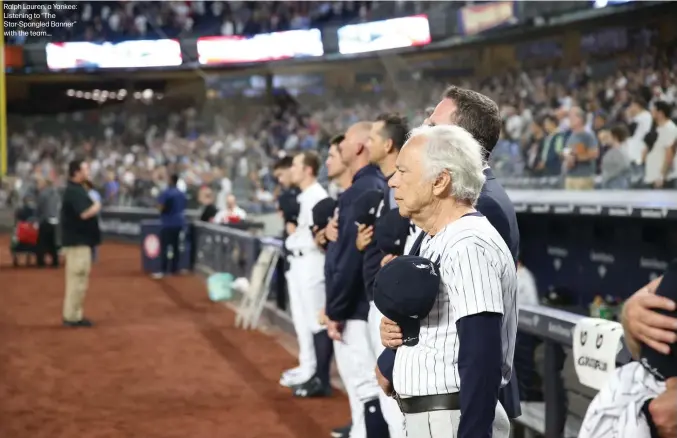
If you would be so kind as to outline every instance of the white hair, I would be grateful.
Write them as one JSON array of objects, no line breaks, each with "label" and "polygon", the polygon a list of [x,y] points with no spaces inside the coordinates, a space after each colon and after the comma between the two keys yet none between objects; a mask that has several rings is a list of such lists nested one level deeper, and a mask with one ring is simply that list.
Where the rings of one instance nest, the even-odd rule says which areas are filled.
[{"label": "white hair", "polygon": [[424,126],[413,129],[410,133],[408,142],[417,137],[423,137],[427,140],[423,155],[424,177],[430,179],[436,178],[440,173],[445,171],[449,172],[452,181],[450,196],[459,201],[467,202],[474,206],[478,199],[485,181],[485,176],[483,172],[484,166],[482,147],[469,132],[459,126],[453,125]]}]

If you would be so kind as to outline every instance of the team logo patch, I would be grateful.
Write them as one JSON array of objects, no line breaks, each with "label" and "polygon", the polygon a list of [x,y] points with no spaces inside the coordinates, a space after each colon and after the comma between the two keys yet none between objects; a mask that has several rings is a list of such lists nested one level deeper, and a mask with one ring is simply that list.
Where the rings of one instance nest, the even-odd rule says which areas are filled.
[{"label": "team logo patch", "polygon": [[160,252],[160,242],[156,234],[151,234],[146,236],[143,242],[143,248],[146,256],[152,259],[158,257]]}]

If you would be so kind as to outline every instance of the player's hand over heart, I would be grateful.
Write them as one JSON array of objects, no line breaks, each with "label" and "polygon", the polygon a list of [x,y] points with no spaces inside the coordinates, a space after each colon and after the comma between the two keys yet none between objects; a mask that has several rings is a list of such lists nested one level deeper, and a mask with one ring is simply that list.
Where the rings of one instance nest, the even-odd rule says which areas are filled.
[{"label": "player's hand over heart", "polygon": [[669,354],[670,350],[669,344],[677,342],[677,319],[666,316],[654,311],[656,308],[674,312],[676,306],[673,300],[654,294],[662,277],[660,277],[635,293],[624,303],[622,314],[622,321],[626,335],[630,336],[635,342],[642,342],[654,349],[665,354]]},{"label": "player's hand over heart", "polygon": [[651,416],[661,438],[670,438],[677,437],[677,377],[666,379],[666,391],[649,403],[649,410]]},{"label": "player's hand over heart", "polygon": [[398,255],[390,254],[386,254],[382,259],[380,264],[381,266],[382,267],[386,265],[388,263],[398,257],[396,256]]},{"label": "player's hand over heart", "polygon": [[326,228],[320,229],[316,226],[313,227],[314,236],[314,240],[317,246],[322,248],[327,243],[327,239],[325,233]]},{"label": "player's hand over heart", "polygon": [[373,238],[373,234],[374,230],[373,226],[366,226],[363,224],[358,224],[358,231],[356,239],[356,246],[359,251],[363,251],[371,242]]},{"label": "player's hand over heart", "polygon": [[382,317],[380,325],[380,335],[383,346],[393,349],[398,347],[402,345],[402,335],[400,327],[393,321],[385,317]]},{"label": "player's hand over heart", "polygon": [[325,229],[325,235],[328,241],[335,242],[337,241],[338,237],[338,221],[336,218],[332,218]]}]

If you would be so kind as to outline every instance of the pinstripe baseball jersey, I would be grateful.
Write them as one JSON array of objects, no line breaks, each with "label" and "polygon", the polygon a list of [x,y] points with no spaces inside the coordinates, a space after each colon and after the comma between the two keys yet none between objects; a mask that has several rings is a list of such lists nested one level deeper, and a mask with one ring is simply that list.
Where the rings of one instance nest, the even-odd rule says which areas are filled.
[{"label": "pinstripe baseball jersey", "polygon": [[442,283],[434,306],[429,315],[422,320],[418,344],[412,347],[402,346],[398,348],[393,374],[393,382],[396,392],[402,397],[454,393],[461,388],[458,366],[459,340],[456,323],[461,318],[486,312],[502,314],[501,331],[502,355],[502,387],[507,383],[511,375],[517,326],[516,279],[516,268],[510,251],[500,235],[483,215],[476,213],[461,218],[448,225],[434,236],[426,236],[422,243],[420,255],[439,264]]},{"label": "pinstripe baseball jersey", "polygon": [[412,223],[411,224],[410,231],[405,244],[404,250],[404,254],[409,254],[417,238],[422,231],[423,230]]},{"label": "pinstripe baseball jersey", "polygon": [[617,369],[597,394],[588,407],[584,420],[579,433],[579,438],[651,438],[650,428],[642,409],[646,402],[656,397],[665,391],[666,387],[665,382],[660,382],[638,362],[632,362]]}]

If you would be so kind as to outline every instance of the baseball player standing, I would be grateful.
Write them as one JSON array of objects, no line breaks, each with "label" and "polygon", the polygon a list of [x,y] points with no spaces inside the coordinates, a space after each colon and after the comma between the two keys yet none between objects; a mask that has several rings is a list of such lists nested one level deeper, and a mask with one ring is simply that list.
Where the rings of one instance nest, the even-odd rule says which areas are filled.
[{"label": "baseball player standing", "polygon": [[398,156],[397,171],[390,181],[402,216],[411,218],[426,234],[421,244],[420,255],[439,264],[442,282],[435,304],[427,317],[421,321],[417,345],[409,346],[406,338],[397,352],[392,378],[396,397],[404,414],[407,434],[418,438],[457,437],[510,437],[510,421],[498,398],[499,389],[509,381],[511,375],[517,326],[516,295],[516,267],[508,246],[487,219],[474,208],[485,182],[482,148],[472,135],[460,127],[448,125],[416,128]]},{"label": "baseball player standing", "polygon": [[[400,150],[406,140],[409,128],[406,118],[394,113],[386,113],[378,116],[376,120],[372,125],[367,145],[370,163],[379,167],[388,180],[394,175],[396,160]],[[382,315],[373,303],[373,285],[374,279],[381,266],[382,260],[385,256],[376,245],[373,238],[378,221],[373,227],[358,226],[357,248],[364,253],[363,274],[366,295],[369,302],[369,310],[368,319],[371,350],[377,359],[384,349],[380,337],[379,326]],[[391,438],[403,437],[403,417],[395,401],[381,391],[379,395],[384,418],[388,424]],[[386,187],[381,207],[377,212],[377,219],[387,211],[397,207],[393,191]]]},{"label": "baseball player standing", "polygon": [[[279,185],[280,191],[278,197],[278,212],[282,217],[284,225],[282,236],[282,241],[285,242],[290,233],[294,230],[297,224],[298,212],[299,208],[297,198],[299,193],[298,188],[293,186],[291,182],[291,168],[293,161],[293,157],[289,156],[285,156],[277,161],[274,165],[273,170],[273,174]],[[276,288],[276,300],[278,308],[286,309],[288,304],[287,301],[286,278],[289,268],[289,251],[283,243],[283,255],[278,262],[278,268],[280,272],[284,272],[285,276],[278,276]],[[283,371],[280,380],[280,384],[288,387],[303,383],[302,377],[300,373],[301,369],[299,367]]]},{"label": "baseball player standing", "polygon": [[[502,123],[497,104],[488,97],[474,91],[454,86],[450,86],[444,93],[442,99],[426,120],[427,124],[432,126],[447,125],[455,125],[466,129],[482,147],[484,158],[488,157],[499,139]],[[485,177],[485,182],[476,206],[477,210],[484,215],[499,233],[510,250],[516,263],[519,249],[519,231],[514,208],[504,189],[494,176],[490,167],[486,166],[483,170]],[[379,360],[379,368],[385,375],[394,367],[395,352],[394,348],[401,344],[401,334],[395,324],[384,317],[381,326],[381,338],[385,345],[391,348],[384,350]],[[517,418],[521,413],[517,376],[513,375],[508,384],[499,392],[499,399],[510,418]],[[420,232],[411,247],[409,239],[405,248],[405,254],[418,255],[426,232]],[[388,387],[387,382],[383,382],[383,386]]]},{"label": "baseball player standing", "polygon": [[[337,135],[331,139],[326,164],[328,178],[335,184],[338,192],[337,199],[341,197],[342,193],[346,191],[352,183],[352,174],[342,161],[339,150],[339,145],[344,141],[344,135]],[[325,260],[325,271],[326,287],[328,288],[331,275],[335,268],[337,255],[335,242],[337,236],[332,234],[329,228],[334,228],[336,220],[333,218],[326,228],[316,228],[316,244],[326,247]],[[345,438],[349,437],[352,423],[348,422],[346,425],[335,428],[332,432],[332,437],[339,438]],[[354,390],[350,387],[346,387],[351,411],[358,408],[361,404],[357,398]],[[326,315],[322,314],[322,319],[326,324]]]},{"label": "baseball player standing", "polygon": [[331,340],[327,337],[326,330],[319,324],[318,315],[324,307],[325,295],[324,254],[315,243],[311,230],[312,226],[312,210],[315,205],[328,196],[326,191],[317,181],[317,176],[320,166],[320,161],[316,153],[309,151],[298,153],[294,158],[291,170],[291,180],[302,192],[298,195],[299,209],[297,225],[287,238],[285,244],[289,252],[290,266],[287,277],[291,315],[296,333],[300,351],[299,355],[300,369],[298,376],[306,386],[304,392],[297,394],[303,396],[313,395],[318,396],[325,395],[329,392],[328,379],[328,363],[325,370],[318,369],[317,353],[323,357],[327,350],[331,350]]},{"label": "baseball player standing", "polygon": [[352,124],[339,148],[342,160],[353,176],[351,186],[340,196],[338,204],[338,239],[330,249],[333,263],[327,270],[327,300],[325,309],[329,334],[334,341],[334,349],[339,373],[346,387],[350,398],[357,399],[351,405],[352,428],[350,438],[382,438],[388,436],[387,425],[382,417],[379,400],[380,389],[374,372],[375,360],[370,346],[367,319],[369,309],[365,294],[362,273],[363,256],[355,246],[357,231],[352,203],[362,194],[370,190],[384,190],[386,181],[378,168],[370,165],[366,146],[369,136],[371,124],[367,122]]}]

